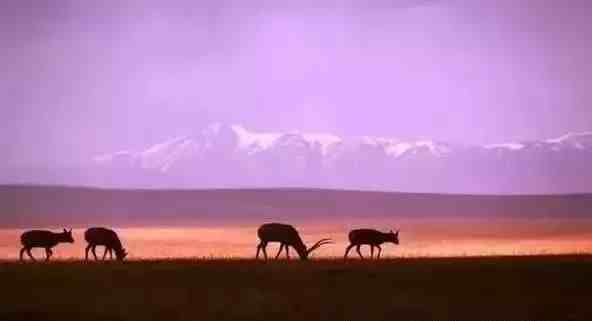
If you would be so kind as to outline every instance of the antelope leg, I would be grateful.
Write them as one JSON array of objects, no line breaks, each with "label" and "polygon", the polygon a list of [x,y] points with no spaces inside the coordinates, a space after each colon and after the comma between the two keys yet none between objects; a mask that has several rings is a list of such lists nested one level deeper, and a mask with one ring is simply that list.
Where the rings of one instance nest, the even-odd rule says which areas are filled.
[{"label": "antelope leg", "polygon": [[36,261],[36,260],[33,256],[31,252],[31,248],[27,248],[26,251],[27,254],[32,261]]},{"label": "antelope leg", "polygon": [[359,255],[361,259],[365,259],[364,258],[360,250],[360,245],[357,245],[356,248],[356,250]]},{"label": "antelope leg", "polygon": [[268,243],[264,243],[262,247],[262,249],[264,256],[265,260],[269,259],[268,258],[267,252],[266,249]]},{"label": "antelope leg", "polygon": [[377,259],[380,259],[380,254],[381,256],[382,249],[380,245],[375,246],[378,248]]},{"label": "antelope leg", "polygon": [[344,256],[344,260],[347,259],[348,254],[351,249],[355,246],[354,244],[350,244],[346,249]]},{"label": "antelope leg", "polygon": [[88,257],[90,249],[91,249],[92,245],[89,244],[86,248],[85,251],[85,261],[88,261]]},{"label": "antelope leg", "polygon": [[282,243],[281,242],[280,247],[275,257],[275,259],[278,259],[284,247],[284,243]]},{"label": "antelope leg", "polygon": [[286,256],[288,260],[290,259],[289,250],[289,246],[287,245],[285,246]]},{"label": "antelope leg", "polygon": [[371,249],[371,253],[370,257],[372,260],[374,253],[374,245],[370,245]]},{"label": "antelope leg", "polygon": [[259,254],[261,249],[262,243],[261,243],[257,245],[256,259],[260,258],[259,257]]},{"label": "antelope leg", "polygon": [[99,260],[98,259],[96,252],[96,245],[93,245],[92,248],[92,253],[95,259],[95,260]]},{"label": "antelope leg", "polygon": [[26,252],[26,247],[24,247],[20,250],[19,259],[21,261],[23,261],[23,257],[25,250]]}]

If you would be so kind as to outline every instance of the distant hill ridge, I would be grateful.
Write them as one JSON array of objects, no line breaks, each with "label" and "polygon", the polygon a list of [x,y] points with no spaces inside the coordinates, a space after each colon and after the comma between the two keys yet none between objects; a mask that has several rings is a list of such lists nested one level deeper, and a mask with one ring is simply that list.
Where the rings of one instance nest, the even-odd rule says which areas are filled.
[{"label": "distant hill ridge", "polygon": [[504,196],[488,195],[420,194],[407,193],[287,188],[271,189],[158,190],[147,190],[100,189],[80,187],[18,185],[0,186],[0,227],[66,226],[81,227],[91,225],[130,226],[182,226],[202,224],[254,222],[258,224],[267,221],[305,221],[317,220],[321,222],[351,218],[359,219],[476,217],[485,218],[531,218],[538,217],[561,218],[592,218],[592,194],[554,195],[508,195]]}]

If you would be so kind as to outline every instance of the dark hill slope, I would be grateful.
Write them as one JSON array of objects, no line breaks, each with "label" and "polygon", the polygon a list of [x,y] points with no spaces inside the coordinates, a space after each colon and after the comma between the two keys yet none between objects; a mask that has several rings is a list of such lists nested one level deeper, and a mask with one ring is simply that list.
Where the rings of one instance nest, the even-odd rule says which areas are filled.
[{"label": "dark hill slope", "polygon": [[116,190],[70,187],[38,186],[0,186],[0,227],[61,226],[84,226],[97,224],[116,225],[184,225],[198,223],[262,222],[269,220],[311,220],[327,221],[345,218],[403,218],[426,217],[438,218],[451,217],[556,217],[592,217],[592,194],[571,195],[503,196],[421,194],[330,190],[300,189],[175,190]]}]

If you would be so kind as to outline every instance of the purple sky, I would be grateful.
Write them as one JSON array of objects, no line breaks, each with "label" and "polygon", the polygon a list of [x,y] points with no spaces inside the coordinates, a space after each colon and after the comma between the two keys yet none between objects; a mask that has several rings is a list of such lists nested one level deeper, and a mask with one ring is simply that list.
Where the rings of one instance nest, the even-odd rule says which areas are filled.
[{"label": "purple sky", "polygon": [[58,164],[88,160],[94,155],[129,148],[137,148],[201,129],[208,122],[240,123],[264,131],[293,130],[332,132],[341,135],[376,135],[406,138],[430,138],[468,143],[488,143],[562,136],[565,132],[592,130],[592,5],[588,0],[458,1],[117,1],[4,1],[0,2],[0,140],[5,164]]}]

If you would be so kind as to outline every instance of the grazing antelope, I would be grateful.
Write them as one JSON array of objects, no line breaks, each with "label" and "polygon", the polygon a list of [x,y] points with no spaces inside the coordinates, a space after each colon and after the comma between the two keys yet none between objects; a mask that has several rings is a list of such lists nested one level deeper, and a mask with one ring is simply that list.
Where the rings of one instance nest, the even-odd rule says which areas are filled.
[{"label": "grazing antelope", "polygon": [[74,240],[72,236],[72,229],[68,230],[64,229],[62,233],[56,233],[44,230],[33,230],[24,232],[21,236],[21,243],[23,247],[20,251],[19,257],[21,262],[23,259],[23,254],[26,252],[29,257],[32,261],[36,261],[31,252],[31,248],[44,248],[46,253],[46,261],[49,261],[54,252],[51,249],[60,243],[74,243]]},{"label": "grazing antelope", "polygon": [[121,242],[117,234],[112,230],[100,227],[94,227],[87,230],[84,235],[88,245],[85,252],[85,260],[88,261],[89,250],[93,249],[91,250],[95,260],[99,260],[96,254],[96,246],[104,246],[105,250],[102,258],[104,261],[108,252],[111,260],[113,258],[113,251],[115,251],[116,256],[117,260],[122,261],[128,254],[122,246]]},{"label": "grazing antelope", "polygon": [[378,258],[379,260],[382,249],[380,245],[386,242],[390,242],[399,245],[399,231],[393,232],[392,230],[388,233],[383,233],[379,231],[372,229],[358,229],[350,231],[349,235],[350,244],[347,248],[345,252],[344,259],[347,259],[348,254],[352,247],[356,246],[356,250],[362,260],[364,258],[361,253],[360,250],[361,245],[370,245],[371,249],[371,254],[370,256],[372,259],[374,251],[374,247],[378,248],[377,260]]},{"label": "grazing antelope", "polygon": [[266,247],[269,242],[279,242],[280,246],[279,250],[275,258],[277,259],[285,246],[285,249],[287,258],[289,259],[289,247],[291,246],[296,250],[301,260],[307,260],[310,254],[321,246],[323,245],[332,243],[331,239],[322,239],[309,248],[304,244],[297,231],[293,226],[284,224],[274,223],[270,223],[260,226],[257,233],[260,240],[257,250],[256,258],[258,259],[261,249],[265,258],[267,261],[267,256]]}]

